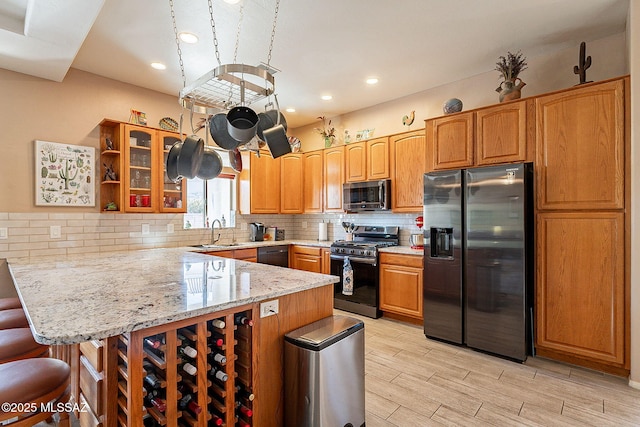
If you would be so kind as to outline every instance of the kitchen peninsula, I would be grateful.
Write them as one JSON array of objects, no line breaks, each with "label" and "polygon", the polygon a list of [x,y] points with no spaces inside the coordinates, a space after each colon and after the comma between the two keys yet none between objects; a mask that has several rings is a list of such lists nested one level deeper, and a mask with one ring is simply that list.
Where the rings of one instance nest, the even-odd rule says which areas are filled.
[{"label": "kitchen peninsula", "polygon": [[[331,315],[333,310],[333,284],[337,277],[246,262],[192,252],[185,247],[102,254],[100,258],[90,255],[71,256],[53,261],[10,261],[9,268],[38,342],[61,346],[75,374],[71,390],[80,402],[87,402],[92,411],[76,414],[90,425],[123,426],[144,425],[213,425],[218,421],[227,425],[234,425],[238,416],[249,425],[280,425],[282,421],[282,345],[284,333]],[[261,302],[278,300],[277,312],[261,318]]]}]

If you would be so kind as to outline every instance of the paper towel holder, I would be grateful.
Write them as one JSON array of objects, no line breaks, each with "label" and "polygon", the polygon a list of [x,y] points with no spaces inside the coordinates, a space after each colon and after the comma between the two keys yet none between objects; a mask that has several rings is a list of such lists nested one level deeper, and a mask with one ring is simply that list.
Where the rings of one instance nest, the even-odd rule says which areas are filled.
[{"label": "paper towel holder", "polygon": [[319,226],[318,231],[319,229],[318,240],[321,241],[327,241],[328,239],[328,224],[323,221],[324,222],[319,223]]}]

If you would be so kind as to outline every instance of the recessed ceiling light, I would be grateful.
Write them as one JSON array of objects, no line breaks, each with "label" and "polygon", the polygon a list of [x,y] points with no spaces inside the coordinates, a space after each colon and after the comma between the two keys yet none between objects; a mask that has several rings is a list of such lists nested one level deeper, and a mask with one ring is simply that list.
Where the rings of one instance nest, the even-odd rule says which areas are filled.
[{"label": "recessed ceiling light", "polygon": [[292,113],[296,111],[295,108],[288,108],[287,107],[286,112]]},{"label": "recessed ceiling light", "polygon": [[152,64],[151,62],[151,67],[157,70],[164,70],[166,69],[166,65],[158,62],[153,62]]},{"label": "recessed ceiling light", "polygon": [[378,83],[378,78],[372,77],[366,79],[366,83],[370,85],[373,85]]},{"label": "recessed ceiling light", "polygon": [[330,95],[323,95],[322,94],[321,99],[327,101],[332,99],[332,96]]},{"label": "recessed ceiling light", "polygon": [[199,39],[198,38],[195,34],[187,32],[180,32],[178,35],[181,41],[186,42],[184,43],[192,44],[197,43]]},{"label": "recessed ceiling light", "polygon": [[231,4],[236,4],[241,0],[224,0],[226,3]]}]

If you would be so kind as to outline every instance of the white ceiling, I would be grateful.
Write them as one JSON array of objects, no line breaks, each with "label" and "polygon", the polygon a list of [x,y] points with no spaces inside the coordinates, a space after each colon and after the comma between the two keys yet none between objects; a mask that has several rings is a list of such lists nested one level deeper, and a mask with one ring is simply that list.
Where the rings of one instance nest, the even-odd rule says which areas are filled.
[{"label": "white ceiling", "polygon": [[[280,71],[275,74],[275,87],[281,107],[295,107],[296,113],[285,113],[291,128],[315,122],[318,115],[332,116],[364,108],[494,69],[498,56],[519,50],[528,58],[570,47],[578,47],[578,43],[624,32],[629,0],[324,0],[281,0],[271,65]],[[176,96],[183,87],[168,0],[1,0],[0,5],[0,67],[61,82],[70,67]],[[187,85],[217,66],[207,0],[173,0],[178,30],[195,33],[201,39],[197,45],[181,44]],[[276,0],[242,0],[244,4],[242,25],[236,62],[254,65],[266,62]],[[220,0],[212,0],[222,64],[232,63],[241,4],[230,5]],[[27,36],[19,32],[21,14],[28,19]],[[148,65],[153,61],[164,62],[168,68],[163,71],[154,70]],[[367,86],[364,81],[369,76],[380,78],[377,86]],[[333,95],[333,101],[321,101],[320,96],[326,93]]]}]

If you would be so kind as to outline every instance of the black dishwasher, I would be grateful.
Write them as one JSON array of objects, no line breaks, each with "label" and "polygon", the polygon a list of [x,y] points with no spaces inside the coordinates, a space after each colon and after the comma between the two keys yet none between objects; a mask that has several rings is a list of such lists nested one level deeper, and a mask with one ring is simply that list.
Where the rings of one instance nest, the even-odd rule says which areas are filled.
[{"label": "black dishwasher", "polygon": [[284,267],[288,267],[288,245],[278,245],[274,246],[259,247],[257,250],[257,259],[258,263],[266,264]]}]

